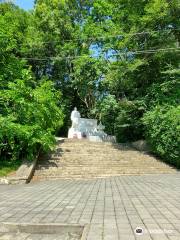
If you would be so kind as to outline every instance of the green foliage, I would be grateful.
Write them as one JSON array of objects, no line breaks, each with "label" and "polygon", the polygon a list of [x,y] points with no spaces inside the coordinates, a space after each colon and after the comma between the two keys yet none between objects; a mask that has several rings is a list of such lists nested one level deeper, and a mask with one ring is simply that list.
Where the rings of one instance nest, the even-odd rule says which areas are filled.
[{"label": "green foliage", "polygon": [[134,141],[142,138],[143,126],[141,119],[142,116],[146,109],[146,107],[143,101],[139,101],[137,100],[132,102],[126,100],[122,100],[119,104],[119,112],[114,125],[115,131],[114,131],[118,141],[123,142]]},{"label": "green foliage", "polygon": [[24,62],[22,61],[18,61],[15,56],[20,56],[20,51],[22,43],[25,38],[26,34],[26,29],[28,24],[28,20],[29,14],[15,6],[14,5],[5,3],[6,4],[0,4],[0,57],[1,55],[0,62],[0,88],[5,88],[7,85],[8,81],[13,81],[18,78],[19,80],[21,77],[21,69],[23,68]]},{"label": "green foliage", "polygon": [[179,168],[180,168],[180,147],[179,149],[180,143],[180,107],[172,107],[168,106],[166,107],[158,106],[152,111],[147,112],[144,116],[143,119],[146,129],[146,135],[147,139],[151,145],[154,152],[169,163],[174,165]]},{"label": "green foliage", "polygon": [[[177,29],[179,25],[179,21],[177,17],[179,12],[179,5],[178,1],[153,0],[149,1],[117,0],[119,1],[108,1],[114,6],[111,18],[113,25],[113,32],[118,34],[120,38],[112,38],[104,40],[104,51],[111,49],[117,53],[116,60],[110,61],[108,67],[109,67],[105,79],[105,85],[109,92],[114,95],[118,104],[118,116],[114,122],[114,131],[119,141],[132,141],[145,137],[148,128],[144,128],[141,119],[144,113],[158,105],[167,105],[178,106],[180,97],[179,86],[179,55],[178,51],[168,51],[167,48],[176,48],[179,44],[179,31]],[[147,50],[165,49],[165,51],[156,51],[153,53],[148,53]],[[137,50],[139,52],[134,54]]]},{"label": "green foliage", "polygon": [[85,56],[84,57],[82,56],[81,58],[77,58],[77,59],[73,61],[75,71],[71,74],[72,82],[72,83],[75,89],[77,89],[77,93],[79,97],[89,111],[89,112],[93,109],[94,109],[96,102],[97,99],[100,94],[98,91],[98,87],[100,84],[100,80],[103,74],[103,66],[101,61]]},{"label": "green foliage", "polygon": [[21,46],[27,30],[28,14],[11,4],[0,4],[0,51],[1,55],[0,64],[0,159],[12,160],[15,161],[23,159],[28,159],[32,160],[40,151],[48,151],[53,147],[55,139],[54,138],[55,131],[63,125],[63,117],[61,99],[61,94],[55,90],[54,83],[46,79],[45,77],[37,82],[32,73],[29,67],[25,61],[19,59],[20,51],[19,46]]},{"label": "green foliage", "polygon": [[17,170],[22,163],[22,161],[13,161],[12,163],[11,159],[9,162],[7,159],[1,159],[0,164],[0,177],[5,176],[6,176],[10,173]]},{"label": "green foliage", "polygon": [[46,151],[50,150],[53,146],[54,142],[54,138],[53,135],[56,129],[62,126],[63,122],[63,115],[61,110],[56,103],[60,100],[60,97],[53,88],[51,82],[42,82],[40,85],[33,88],[29,86],[22,80],[17,80],[17,82],[9,83],[9,88],[0,92],[1,100],[1,110],[0,123],[1,127],[0,132],[0,151],[2,156],[13,159],[33,159],[39,150]]},{"label": "green foliage", "polygon": [[[87,0],[80,1],[72,0],[35,0],[35,9],[31,12],[26,12],[9,3],[0,4],[0,104],[1,124],[4,124],[4,130],[0,130],[2,138],[1,155],[14,158],[21,158],[23,154],[27,156],[32,157],[40,146],[45,150],[49,149],[53,141],[52,136],[57,128],[62,125],[63,114],[62,110],[64,105],[65,121],[63,128],[57,133],[66,135],[70,124],[69,115],[74,106],[78,107],[83,117],[96,117],[105,124],[107,133],[117,136],[118,141],[131,141],[143,138],[147,135],[149,139],[148,124],[145,120],[145,128],[142,121],[155,112],[157,120],[164,116],[169,119],[168,110],[164,113],[165,106],[171,106],[175,108],[179,105],[180,92],[179,81],[179,52],[171,48],[178,48],[180,39],[179,29],[179,1],[153,0],[146,1],[138,0],[108,0],[104,1],[98,0],[91,1]],[[160,112],[153,110],[162,105]],[[157,142],[152,138],[151,145]],[[169,145],[174,144],[173,138]],[[168,119],[166,124],[171,124]],[[174,135],[168,135],[170,139]],[[116,55],[110,57],[111,53]]]},{"label": "green foliage", "polygon": [[104,97],[104,99],[100,101],[96,107],[97,108],[96,111],[98,117],[102,122],[105,126],[105,130],[108,134],[113,135],[114,135],[114,124],[118,115],[119,109],[118,103],[117,102],[115,98],[115,96],[111,95],[107,95],[109,96]]},{"label": "green foliage", "polygon": [[145,99],[145,101],[149,107],[150,108],[152,108],[157,105],[162,105],[166,104],[174,106],[176,106],[179,104],[180,90],[180,82],[178,78],[179,77],[172,77],[167,81],[165,81],[159,84],[155,83],[151,85],[147,94],[144,99]]},{"label": "green foliage", "polygon": [[133,101],[129,101],[126,99],[122,99],[121,101],[117,102],[114,95],[108,95],[101,101],[97,107],[96,111],[100,113],[99,119],[101,119],[103,123],[106,127],[106,132],[112,135],[115,135],[118,141],[118,142],[122,142],[133,141],[142,138],[143,124],[141,120],[141,118],[146,110],[146,106],[144,102],[139,100]]}]

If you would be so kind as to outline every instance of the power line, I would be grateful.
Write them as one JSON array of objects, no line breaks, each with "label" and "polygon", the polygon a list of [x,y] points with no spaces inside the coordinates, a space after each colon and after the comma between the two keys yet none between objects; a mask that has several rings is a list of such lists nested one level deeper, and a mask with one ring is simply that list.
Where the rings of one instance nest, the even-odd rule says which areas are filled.
[{"label": "power line", "polygon": [[[168,52],[173,51],[178,52],[180,51],[180,47],[176,47],[178,48],[173,48],[157,49],[148,49],[146,50],[130,51],[114,54],[109,55],[107,58],[113,58],[111,57],[126,55],[124,56],[131,55],[139,55],[144,53],[147,54],[161,52]],[[24,57],[20,59],[29,60],[42,61],[55,60],[72,59],[80,58],[85,57],[96,58],[92,56],[85,54],[87,55],[83,54],[85,55],[70,56],[66,57],[54,57],[38,58]]]},{"label": "power line", "polygon": [[178,48],[172,48],[158,49],[154,49],[140,50],[134,52],[132,51],[133,52],[129,51],[129,53],[135,54],[134,53],[136,54],[141,53],[154,53],[163,51],[166,52],[173,50],[178,51],[180,51],[180,47],[176,47]]},{"label": "power line", "polygon": [[[67,40],[50,41],[44,42],[40,42],[38,43],[42,44],[57,43],[66,42],[81,41],[79,40],[84,41],[92,40],[105,39],[118,37],[131,36],[142,35],[146,34],[150,34],[162,32],[168,32],[173,30],[174,31],[180,31],[180,29],[175,29],[171,28],[171,29],[164,30],[148,31],[139,32],[131,33],[127,33],[123,35],[124,34],[120,35],[111,35],[99,37],[94,37],[82,39],[83,38],[76,38],[71,40],[65,39]],[[28,46],[32,45],[34,46],[38,46],[38,44],[32,44],[28,43],[23,46]]]}]

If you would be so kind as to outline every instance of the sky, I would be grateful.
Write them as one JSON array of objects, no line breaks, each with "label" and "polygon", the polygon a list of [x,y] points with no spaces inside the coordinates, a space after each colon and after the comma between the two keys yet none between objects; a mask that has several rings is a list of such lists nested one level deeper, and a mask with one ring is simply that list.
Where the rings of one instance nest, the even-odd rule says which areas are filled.
[{"label": "sky", "polygon": [[15,0],[15,2],[14,0],[15,4],[22,8],[26,10],[29,10],[33,8],[34,0]]}]

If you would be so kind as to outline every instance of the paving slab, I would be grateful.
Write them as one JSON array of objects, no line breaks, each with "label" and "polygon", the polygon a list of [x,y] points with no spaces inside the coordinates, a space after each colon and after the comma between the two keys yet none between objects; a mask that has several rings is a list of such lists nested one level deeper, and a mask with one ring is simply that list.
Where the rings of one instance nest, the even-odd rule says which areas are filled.
[{"label": "paving slab", "polygon": [[[0,223],[4,222],[19,223],[70,224],[89,225],[87,240],[124,240],[128,239],[155,240],[155,239],[172,240],[180,239],[180,173],[176,174],[145,175],[139,176],[122,176],[105,178],[88,180],[57,180],[37,182],[33,182],[27,185],[12,185],[0,186]],[[34,238],[34,236],[29,235],[22,236],[21,240]],[[137,227],[142,229],[142,235],[136,232]],[[42,239],[49,239],[41,235]],[[36,239],[40,238],[38,234]],[[2,240],[2,233],[0,237]],[[63,240],[67,238],[66,235]]]},{"label": "paving slab", "polygon": [[11,223],[8,222],[4,223],[0,223],[0,240],[53,240],[82,240],[86,237],[88,225],[86,226],[75,224],[74,225],[68,224],[61,224],[53,223],[55,224],[50,223],[46,224],[40,223]]},{"label": "paving slab", "polygon": [[71,234],[39,234],[29,234],[18,233],[14,234],[5,234],[1,236],[0,235],[0,240],[81,240],[80,236]]}]

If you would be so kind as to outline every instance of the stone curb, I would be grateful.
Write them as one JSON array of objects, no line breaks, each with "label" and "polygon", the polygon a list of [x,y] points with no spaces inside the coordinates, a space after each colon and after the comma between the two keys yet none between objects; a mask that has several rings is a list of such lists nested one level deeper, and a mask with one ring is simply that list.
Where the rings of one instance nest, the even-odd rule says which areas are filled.
[{"label": "stone curb", "polygon": [[0,178],[0,184],[6,185],[13,184],[22,184],[29,183],[33,175],[37,162],[38,158],[37,158],[32,162],[24,162],[19,168],[16,172],[16,175],[13,177],[6,177]]},{"label": "stone curb", "polygon": [[74,224],[48,223],[36,223],[38,224],[32,223],[20,223],[2,222],[4,223],[0,223],[0,233],[5,233],[3,234],[10,233],[17,233],[15,232],[21,233],[40,234],[62,234],[70,232],[73,233],[82,234],[81,236],[81,240],[86,240],[89,230],[89,224],[83,225]]},{"label": "stone curb", "polygon": [[151,149],[147,142],[148,141],[143,140],[139,140],[137,141],[129,143],[131,144],[129,145],[139,151],[147,153],[151,153]]}]

